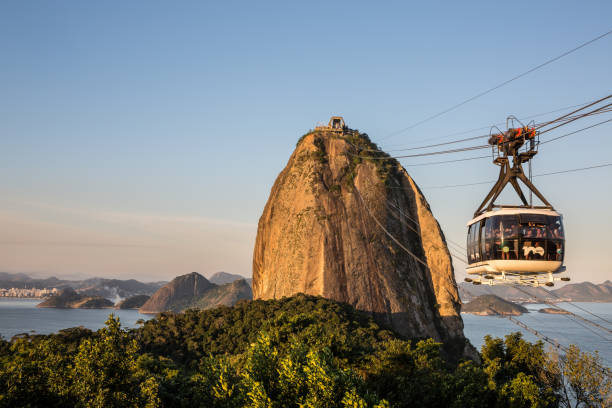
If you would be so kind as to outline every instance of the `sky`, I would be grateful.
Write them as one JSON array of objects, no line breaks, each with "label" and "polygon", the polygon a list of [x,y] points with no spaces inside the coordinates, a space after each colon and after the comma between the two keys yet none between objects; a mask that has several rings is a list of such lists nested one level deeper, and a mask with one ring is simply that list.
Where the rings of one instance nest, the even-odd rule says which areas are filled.
[{"label": "sky", "polygon": [[[504,122],[508,114],[522,118],[594,100],[612,92],[612,34],[607,37],[442,116],[404,132],[399,131],[612,29],[610,2],[518,1],[508,4],[486,1],[464,2],[252,2],[150,1],[60,2],[0,1],[0,271],[29,273],[35,276],[134,278],[147,281],[166,280],[194,270],[208,275],[220,270],[249,277],[257,225],[271,187],[302,134],[333,115],[342,115],[348,126],[366,132],[385,151],[486,133],[483,129],[455,137],[450,134]],[[537,186],[564,216],[567,238],[566,264],[572,280],[600,282],[612,278],[608,233],[612,228],[612,166],[593,170],[534,178]],[[412,166],[437,160],[422,158],[400,160],[424,192],[448,239],[463,245],[467,222],[491,185],[444,188],[437,187],[495,179],[498,170],[488,159],[437,165]],[[533,165],[534,174],[612,163],[612,122],[543,146]],[[549,133],[553,137],[612,117],[610,112]],[[464,277],[464,264],[454,263],[458,280]],[[471,152],[444,156],[449,159],[475,156]],[[558,113],[537,117],[541,120],[555,117]]]}]

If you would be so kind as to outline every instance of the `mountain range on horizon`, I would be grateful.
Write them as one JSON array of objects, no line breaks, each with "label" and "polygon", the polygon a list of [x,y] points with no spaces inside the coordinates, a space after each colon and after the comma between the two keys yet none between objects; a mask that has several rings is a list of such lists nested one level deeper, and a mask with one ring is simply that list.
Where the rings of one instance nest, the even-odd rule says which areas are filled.
[{"label": "mountain range on horizon", "polygon": [[[160,288],[169,282],[165,281],[149,282],[142,282],[135,279],[116,279],[96,277],[79,280],[60,279],[54,276],[46,278],[34,278],[24,273],[18,273],[0,272],[0,289],[20,288],[18,289],[31,288],[41,289],[48,288],[55,288],[60,289],[71,288],[81,295],[102,297],[117,302],[130,297],[140,295],[152,295]],[[239,275],[221,271],[214,273],[208,278],[210,282],[216,285],[223,285],[241,279],[245,279],[248,284],[251,284],[252,279]]]},{"label": "mountain range on horizon", "polygon": [[228,274],[216,276],[214,281],[227,283],[217,284],[196,272],[178,276],[157,290],[139,309],[141,313],[180,312],[186,309],[206,309],[221,305],[232,306],[240,300],[251,300],[253,296],[251,287],[247,281],[241,277],[230,281],[232,275]]},{"label": "mountain range on horizon", "polygon": [[523,286],[519,289],[513,286],[497,285],[474,285],[470,283],[463,282],[458,284],[460,297],[465,303],[475,297],[485,295],[495,295],[507,300],[518,302],[538,302],[542,300],[549,302],[576,301],[583,302],[612,302],[612,281],[607,280],[599,284],[595,284],[591,282],[570,283],[556,289],[550,290],[548,288]]},{"label": "mountain range on horizon", "polygon": [[[103,297],[117,302],[130,297],[140,295],[152,295],[168,282],[164,281],[152,282],[143,282],[133,279],[123,280],[97,277],[80,280],[66,280],[55,277],[43,278],[34,278],[24,273],[18,273],[0,272],[0,289],[19,288],[56,288],[61,289],[69,287],[82,295]],[[601,283],[586,282],[570,283],[553,290],[546,288],[521,287],[521,290],[511,286],[497,285],[493,286],[485,285],[476,286],[465,282],[458,283],[459,294],[463,302],[469,302],[475,296],[493,294],[508,300],[523,302],[532,302],[538,299],[557,302],[563,300],[587,302],[612,302],[612,280],[607,280]],[[220,286],[243,279],[252,287],[252,278],[247,278],[241,275],[221,271],[212,274],[207,280],[216,285]],[[523,292],[528,292],[530,296]]]}]

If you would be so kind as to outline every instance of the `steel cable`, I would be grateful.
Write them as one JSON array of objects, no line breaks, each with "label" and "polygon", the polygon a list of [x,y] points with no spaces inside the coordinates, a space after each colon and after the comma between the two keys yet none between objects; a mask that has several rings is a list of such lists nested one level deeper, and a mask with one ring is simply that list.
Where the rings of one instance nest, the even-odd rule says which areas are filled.
[{"label": "steel cable", "polygon": [[611,31],[606,32],[563,53],[536,66],[497,85],[473,96],[442,111],[428,117],[400,130],[392,133],[380,140],[384,140],[411,129],[445,114],[458,108],[472,101],[490,93],[512,82],[562,58],[596,41],[603,38],[612,33],[612,29]]},{"label": "steel cable", "polygon": [[[538,117],[539,117],[577,107],[583,106],[591,103],[590,101],[584,103],[568,106],[550,111],[539,113],[534,115],[526,116],[521,117],[519,120],[524,121]],[[449,134],[442,136],[432,138],[422,139],[421,141],[433,140],[437,140],[444,139],[449,137],[467,134],[477,131],[482,130],[490,129],[491,125],[485,126],[468,130]],[[392,149],[386,150],[387,152],[398,151],[404,150],[404,146],[400,145],[395,145],[403,148],[397,149]],[[505,125],[505,122],[493,124],[496,126],[501,126]],[[482,135],[478,137],[483,137],[487,135]]]},{"label": "steel cable", "polygon": [[[571,169],[559,171],[544,173],[534,175],[533,177],[539,177],[567,173],[589,170],[599,168],[612,166],[612,163],[606,163],[604,164],[591,166],[580,168]],[[440,189],[462,187],[478,185],[493,183],[498,180],[490,180],[486,181],[471,183],[451,185],[433,186],[427,186],[421,188],[425,189]]]},{"label": "steel cable", "polygon": [[[546,299],[538,299],[537,295],[528,292],[522,288],[518,285],[513,285],[514,288],[526,294],[540,303],[544,303],[549,305],[558,310],[565,312],[564,316],[566,316],[569,318],[570,315],[583,321],[591,325],[609,333],[612,334],[612,330],[606,327],[600,325],[574,313],[565,309]],[[607,338],[599,335],[607,341],[612,341]]]}]

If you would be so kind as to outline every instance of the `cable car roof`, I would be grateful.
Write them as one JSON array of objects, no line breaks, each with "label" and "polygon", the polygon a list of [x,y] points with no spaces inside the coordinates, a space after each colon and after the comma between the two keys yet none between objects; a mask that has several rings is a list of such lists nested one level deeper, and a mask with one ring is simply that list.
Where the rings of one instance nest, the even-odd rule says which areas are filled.
[{"label": "cable car roof", "polygon": [[467,227],[483,219],[494,216],[505,215],[530,214],[536,214],[554,216],[561,216],[561,214],[554,210],[550,209],[524,208],[501,208],[496,210],[488,211],[471,220],[467,223]]}]

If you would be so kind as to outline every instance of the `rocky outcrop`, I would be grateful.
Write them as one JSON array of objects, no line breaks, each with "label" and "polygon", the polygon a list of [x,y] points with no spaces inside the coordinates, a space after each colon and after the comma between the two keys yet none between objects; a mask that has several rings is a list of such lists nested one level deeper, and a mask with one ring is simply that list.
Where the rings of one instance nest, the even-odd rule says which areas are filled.
[{"label": "rocky outcrop", "polygon": [[234,274],[220,271],[222,272],[217,272],[212,275],[208,280],[212,283],[213,283],[217,285],[223,285],[234,282],[234,281],[246,278],[240,275]]},{"label": "rocky outcrop", "polygon": [[86,296],[78,293],[72,288],[68,287],[63,289],[56,295],[46,298],[47,299],[36,306],[40,308],[80,308],[89,309],[108,308],[113,307],[113,303],[109,300],[98,296]]},{"label": "rocky outcrop", "polygon": [[568,315],[572,314],[570,312],[563,309],[551,308],[553,307],[549,308],[543,308],[538,310],[539,313],[552,314],[563,314]]},{"label": "rocky outcrop", "polygon": [[190,274],[179,276],[161,288],[147,301],[139,309],[139,313],[157,313],[169,311],[178,312],[191,308],[200,309],[206,309],[221,305],[231,306],[240,300],[248,300],[252,299],[252,293],[250,285],[243,278],[223,285],[216,285],[194,271]]},{"label": "rocky outcrop", "polygon": [[404,336],[415,338],[431,337],[446,344],[448,350],[456,355],[475,356],[474,350],[464,336],[458,294],[450,257],[443,234],[425,198],[413,180],[398,162],[377,150],[366,135],[349,130],[341,134],[324,131],[315,131],[306,135],[300,140],[287,165],[277,178],[259,222],[253,260],[253,293],[255,299],[273,299],[302,293],[321,296],[350,304],[360,310],[369,311],[380,321],[387,323]]},{"label": "rocky outcrop", "polygon": [[136,295],[125,299],[119,302],[115,305],[115,309],[138,309],[144,305],[151,297],[147,295]]},{"label": "rocky outcrop", "polygon": [[205,293],[199,300],[192,302],[189,308],[206,309],[221,305],[231,306],[242,300],[250,300],[253,298],[251,287],[245,279],[240,279],[229,283],[212,288]]},{"label": "rocky outcrop", "polygon": [[192,302],[201,298],[207,290],[217,286],[210,282],[204,277],[196,272],[193,272],[189,274],[178,276],[155,292],[147,302],[145,302],[139,310],[142,313],[157,313],[167,311],[181,311]]},{"label": "rocky outcrop", "polygon": [[528,313],[528,309],[518,304],[506,300],[494,295],[483,295],[475,298],[469,302],[463,305],[462,312],[467,313],[490,316],[492,315],[509,316],[518,316],[524,313]]}]

